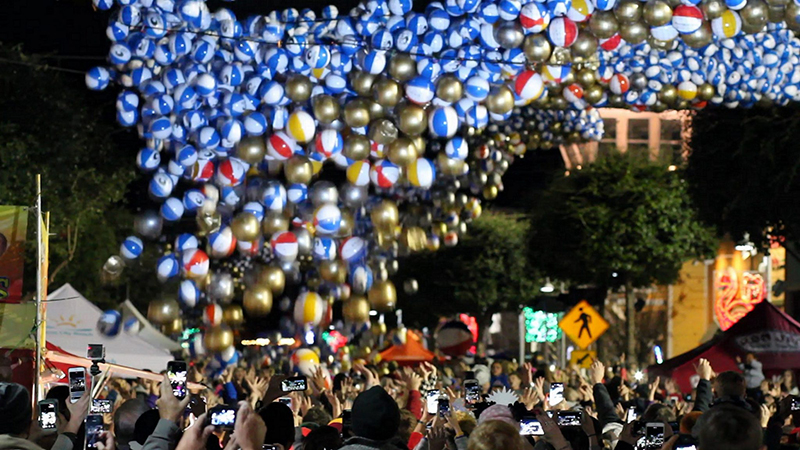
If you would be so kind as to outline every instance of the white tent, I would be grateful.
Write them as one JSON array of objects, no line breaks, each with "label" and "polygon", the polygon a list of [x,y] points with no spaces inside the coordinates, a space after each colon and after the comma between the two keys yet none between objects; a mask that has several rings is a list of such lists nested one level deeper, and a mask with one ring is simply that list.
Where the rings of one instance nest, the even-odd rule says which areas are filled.
[{"label": "white tent", "polygon": [[85,298],[68,283],[48,295],[46,318],[47,323],[46,332],[47,340],[66,351],[80,357],[85,357],[88,344],[101,344],[105,346],[107,362],[138,369],[149,369],[157,373],[166,367],[168,361],[174,359],[167,350],[155,347],[136,335],[132,335],[121,331],[116,337],[107,337],[97,331],[96,325],[102,313],[100,309]]}]

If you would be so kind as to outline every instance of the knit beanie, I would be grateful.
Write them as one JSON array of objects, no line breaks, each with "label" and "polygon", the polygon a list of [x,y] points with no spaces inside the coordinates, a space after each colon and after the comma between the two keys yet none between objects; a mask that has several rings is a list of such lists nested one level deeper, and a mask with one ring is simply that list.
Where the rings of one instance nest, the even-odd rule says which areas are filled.
[{"label": "knit beanie", "polygon": [[515,420],[509,407],[505,405],[496,404],[485,409],[480,415],[478,419],[478,425],[491,420],[497,420],[505,422],[519,429],[519,423]]},{"label": "knit beanie", "polygon": [[0,434],[9,434],[18,435],[24,433],[30,424],[32,412],[30,396],[26,388],[20,384],[14,383],[0,383],[0,419]]},{"label": "knit beanie", "polygon": [[361,437],[376,441],[386,441],[392,438],[397,434],[400,423],[400,411],[394,399],[380,386],[376,386],[358,395],[353,404],[351,417],[352,421],[352,431],[354,436]]}]

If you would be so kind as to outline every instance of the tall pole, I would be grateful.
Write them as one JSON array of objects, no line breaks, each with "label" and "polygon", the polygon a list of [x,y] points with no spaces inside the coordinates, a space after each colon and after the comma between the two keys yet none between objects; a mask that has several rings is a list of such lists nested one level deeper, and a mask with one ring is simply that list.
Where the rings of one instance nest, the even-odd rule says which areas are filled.
[{"label": "tall pole", "polygon": [[519,364],[520,366],[525,363],[525,344],[526,346],[525,337],[526,333],[525,326],[525,322],[524,311],[520,311],[518,318],[519,350]]},{"label": "tall pole", "polygon": [[33,400],[35,405],[41,397],[41,385],[40,380],[42,349],[40,326],[42,325],[42,313],[41,309],[44,289],[43,276],[43,264],[44,256],[43,233],[42,202],[41,179],[41,175],[37,173],[36,180],[36,210],[37,232],[37,276],[36,311],[36,320],[34,329],[35,335],[34,384],[34,389]]}]

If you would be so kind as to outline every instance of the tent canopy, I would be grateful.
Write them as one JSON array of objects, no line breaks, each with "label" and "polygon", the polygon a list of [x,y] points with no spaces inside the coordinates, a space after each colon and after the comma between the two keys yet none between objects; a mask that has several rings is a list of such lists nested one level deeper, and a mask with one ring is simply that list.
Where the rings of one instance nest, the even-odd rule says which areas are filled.
[{"label": "tent canopy", "polygon": [[748,353],[753,353],[763,365],[763,371],[768,375],[778,373],[786,369],[800,369],[800,324],[768,301],[764,301],[756,305],[754,309],[727,330],[716,335],[709,341],[692,350],[665,361],[661,364],[650,366],[648,370],[651,374],[673,377],[683,392],[690,392],[698,379],[694,368],[700,358],[708,359],[716,373],[731,370],[739,370],[734,359],[738,356],[743,357]]},{"label": "tent canopy", "polygon": [[436,355],[423,347],[414,333],[407,332],[405,344],[399,345],[395,345],[380,353],[381,359],[387,361],[395,361],[402,364],[408,364],[419,363],[433,360]]},{"label": "tent canopy", "polygon": [[88,344],[102,344],[106,347],[106,362],[138,369],[148,369],[158,372],[173,358],[167,350],[153,346],[137,335],[128,334],[122,331],[115,337],[105,336],[98,332],[96,325],[102,313],[100,309],[85,298],[69,284],[65,284],[55,291],[49,294],[47,306],[47,326],[46,331],[47,341],[73,355],[85,356]]}]

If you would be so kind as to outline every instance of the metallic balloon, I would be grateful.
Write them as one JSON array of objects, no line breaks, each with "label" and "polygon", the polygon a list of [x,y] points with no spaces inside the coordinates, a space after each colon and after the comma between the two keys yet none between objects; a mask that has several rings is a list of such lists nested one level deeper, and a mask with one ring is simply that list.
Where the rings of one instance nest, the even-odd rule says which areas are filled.
[{"label": "metallic balloon", "polygon": [[276,211],[269,211],[265,216],[262,222],[262,226],[263,236],[270,237],[275,233],[288,230],[290,224],[289,220],[282,212]]},{"label": "metallic balloon", "polygon": [[699,49],[711,43],[713,36],[710,23],[705,21],[700,28],[694,32],[689,34],[684,34],[681,36],[685,44],[693,48]]},{"label": "metallic balloon", "polygon": [[180,308],[177,301],[172,298],[163,298],[150,302],[148,306],[147,316],[149,321],[158,325],[165,325],[179,317],[180,313]]},{"label": "metallic balloon", "polygon": [[349,183],[345,183],[340,187],[339,196],[342,200],[343,204],[349,208],[356,210],[364,205],[368,198],[368,191],[367,187],[361,187],[353,185]]},{"label": "metallic balloon", "polygon": [[[767,0],[767,4],[770,6],[784,6],[788,7],[794,1],[790,0]],[[796,17],[791,15],[790,15],[787,10],[787,16],[790,17]]]},{"label": "metallic balloon", "polygon": [[504,114],[512,110],[514,106],[514,95],[510,88],[505,85],[501,85],[493,88],[486,99],[485,103],[488,110],[493,113],[498,114]]},{"label": "metallic balloon", "polygon": [[284,163],[284,174],[288,183],[308,184],[310,182],[313,175],[313,167],[311,162],[306,156],[296,154]]},{"label": "metallic balloon", "polygon": [[204,335],[204,346],[207,351],[211,353],[216,353],[221,352],[233,346],[234,344],[234,335],[232,330],[226,325],[218,325],[207,330]]},{"label": "metallic balloon", "polygon": [[254,241],[261,236],[260,224],[256,216],[251,213],[242,211],[236,215],[231,222],[231,227],[233,234],[237,240],[249,242]]},{"label": "metallic balloon", "polygon": [[459,176],[464,174],[465,161],[461,160],[447,157],[446,153],[441,152],[437,154],[437,164],[438,168],[443,174],[453,176]]},{"label": "metallic balloon", "polygon": [[[550,105],[551,109],[556,110],[565,110],[569,106],[566,100],[563,96],[554,96],[550,101]],[[555,122],[553,125],[557,126],[560,125],[560,122]],[[552,125],[551,130],[552,132]]]},{"label": "metallic balloon", "polygon": [[544,62],[549,59],[552,51],[551,45],[547,37],[543,34],[531,34],[524,39],[523,51],[530,62]]},{"label": "metallic balloon", "polygon": [[363,160],[368,158],[370,154],[371,146],[370,140],[365,136],[353,133],[346,137],[344,140],[343,154],[348,158],[357,161]]},{"label": "metallic balloon", "polygon": [[122,274],[125,266],[124,260],[120,256],[114,255],[108,258],[102,267],[102,271],[109,276],[115,278]]},{"label": "metallic balloon", "polygon": [[420,157],[424,156],[425,151],[426,147],[426,139],[421,136],[414,136],[410,138],[414,144],[415,148],[417,151],[417,156]]},{"label": "metallic balloon", "polygon": [[233,278],[230,273],[224,272],[210,274],[210,280],[207,287],[209,297],[212,301],[216,301],[222,304],[228,304],[233,298],[235,293],[234,289],[235,285]]},{"label": "metallic balloon", "polygon": [[286,96],[296,103],[303,103],[309,100],[313,86],[308,77],[300,74],[292,74],[286,80],[284,89]]},{"label": "metallic balloon", "polygon": [[427,236],[424,230],[419,227],[404,227],[400,236],[400,242],[412,252],[422,251],[427,243]]},{"label": "metallic balloon", "polygon": [[488,185],[483,188],[483,197],[487,200],[494,200],[499,194],[499,189],[497,186],[493,185]]},{"label": "metallic balloon", "polygon": [[710,21],[719,17],[727,10],[726,2],[722,0],[705,0],[699,5],[702,9],[706,20]]},{"label": "metallic balloon", "polygon": [[614,10],[615,15],[620,24],[626,24],[636,22],[641,18],[643,8],[642,3],[638,0],[620,0]]},{"label": "metallic balloon", "polygon": [[676,101],[678,97],[677,89],[674,85],[666,84],[661,89],[658,95],[658,99],[662,102],[667,105],[673,105]]},{"label": "metallic balloon", "polygon": [[351,323],[365,323],[369,321],[370,304],[365,297],[357,295],[342,303],[342,314],[345,320]]},{"label": "metallic balloon", "polygon": [[312,104],[314,116],[321,124],[330,124],[339,118],[340,110],[339,102],[333,97],[329,95],[319,95],[313,98]]},{"label": "metallic balloon", "polygon": [[713,84],[705,83],[698,86],[697,94],[700,99],[707,101],[712,99],[716,94],[716,90]]},{"label": "metallic balloon", "polygon": [[203,237],[219,229],[222,223],[222,219],[220,214],[215,213],[211,214],[201,212],[196,215],[196,222],[198,226],[198,230],[196,234],[200,237]]},{"label": "metallic balloon", "polygon": [[410,55],[402,53],[398,53],[393,55],[389,61],[388,68],[389,74],[396,80],[403,82],[415,77],[417,73],[416,70],[416,62]]},{"label": "metallic balloon", "polygon": [[179,317],[166,324],[162,325],[161,332],[165,335],[170,336],[179,334],[183,332],[183,321],[181,317]]},{"label": "metallic balloon", "polygon": [[372,220],[373,226],[380,230],[387,231],[393,230],[398,223],[399,219],[399,213],[396,204],[389,200],[383,200],[374,206],[373,207],[370,216]]},{"label": "metallic balloon", "polygon": [[335,284],[343,284],[347,278],[347,268],[342,260],[330,260],[328,261],[323,261],[319,263],[319,272],[322,279]]},{"label": "metallic balloon", "polygon": [[596,11],[591,17],[589,21],[589,27],[593,35],[600,39],[607,39],[613,37],[618,32],[619,28],[618,20],[612,11]]},{"label": "metallic balloon", "polygon": [[[619,32],[621,37],[630,44],[635,45],[644,42],[649,35],[649,28],[641,22],[635,22],[621,23]],[[632,0],[635,2],[638,4],[638,0]]]},{"label": "metallic balloon", "polygon": [[369,138],[373,141],[381,145],[387,145],[397,139],[398,135],[398,131],[395,125],[391,120],[384,118],[378,119],[372,121],[369,126]]},{"label": "metallic balloon", "polygon": [[417,293],[419,288],[419,287],[418,283],[416,279],[411,278],[404,281],[403,285],[404,291],[407,295],[413,295]]},{"label": "metallic balloon", "polygon": [[368,292],[368,300],[372,308],[380,312],[390,312],[395,308],[397,300],[396,289],[393,283],[390,280],[376,281]]},{"label": "metallic balloon", "polygon": [[372,85],[372,92],[374,100],[380,105],[384,107],[394,107],[403,97],[403,91],[399,83],[391,78],[381,77]]},{"label": "metallic balloon", "polygon": [[739,12],[744,25],[747,25],[755,29],[759,30],[765,26],[767,22],[768,10],[768,6],[764,1],[758,0],[748,0],[745,6]]},{"label": "metallic balloon", "polygon": [[314,206],[317,207],[327,204],[331,204],[336,205],[338,201],[338,192],[335,185],[331,182],[326,180],[321,180],[314,183],[309,196]]},{"label": "metallic balloon", "polygon": [[356,70],[350,73],[350,83],[354,91],[359,95],[363,97],[367,97],[371,95],[371,89],[376,77],[370,73]]},{"label": "metallic balloon", "polygon": [[769,5],[768,8],[768,21],[771,23],[780,23],[784,21],[786,16],[786,8],[783,6],[773,6]]},{"label": "metallic balloon", "polygon": [[515,20],[502,23],[494,29],[494,35],[495,39],[500,46],[507,49],[520,47],[519,46],[523,43],[524,35],[522,28],[519,22]]},{"label": "metallic balloon", "polygon": [[427,129],[427,116],[424,109],[421,107],[410,103],[408,104],[400,105],[394,110],[397,117],[397,127],[404,133],[414,136],[421,134]]},{"label": "metallic balloon", "polygon": [[270,266],[266,266],[259,271],[257,279],[257,284],[268,288],[275,295],[279,295],[283,293],[286,282],[286,278],[284,273],[280,267]]},{"label": "metallic balloon", "polygon": [[640,72],[635,72],[630,75],[629,79],[631,88],[638,91],[642,91],[647,88],[648,79],[644,73]]},{"label": "metallic balloon", "polygon": [[[755,34],[760,32],[764,29],[765,25],[759,24],[758,23],[754,24],[749,23],[742,20],[741,30],[743,34]],[[765,23],[766,23],[766,18],[764,19]]]},{"label": "metallic balloon", "polygon": [[270,287],[259,284],[248,287],[244,293],[243,306],[248,315],[254,317],[263,317],[269,314],[272,308],[273,300],[273,296]]},{"label": "metallic balloon", "polygon": [[371,119],[377,119],[381,118],[386,117],[386,112],[383,106],[376,102],[371,99],[365,99],[365,103],[368,109]]},{"label": "metallic balloon", "polygon": [[440,77],[437,82],[436,87],[436,97],[448,103],[454,103],[460,100],[463,95],[463,86],[460,80],[454,76],[449,74]]},{"label": "metallic balloon", "polygon": [[242,307],[237,304],[231,304],[223,306],[223,310],[222,319],[223,323],[233,328],[237,327],[244,323],[244,315],[242,309]]},{"label": "metallic balloon", "polygon": [[406,167],[417,158],[417,150],[412,140],[406,137],[400,137],[391,142],[388,146],[387,153],[388,159],[397,166]]},{"label": "metallic balloon", "polygon": [[591,69],[587,68],[583,68],[577,72],[576,77],[576,82],[582,86],[582,87],[587,88],[595,84],[596,78],[595,71]]},{"label": "metallic balloon", "polygon": [[[313,249],[313,238],[310,232],[305,227],[301,227],[296,229],[292,231],[295,235],[297,239],[298,245],[298,254],[302,256],[306,256],[310,255]],[[287,266],[282,264],[281,267],[284,271],[287,276],[287,280],[291,276],[287,270]]]},{"label": "metallic balloon", "polygon": [[260,136],[246,136],[237,144],[237,154],[239,158],[251,165],[259,163],[263,161],[266,151],[265,140]]},{"label": "metallic balloon", "polygon": [[[280,265],[282,270],[285,275],[287,284],[292,285],[299,284],[302,278],[300,270],[299,262],[295,261],[283,261]],[[311,244],[309,244],[309,249],[307,254],[310,254],[311,248]],[[301,229],[296,230],[292,232],[297,234]],[[307,234],[307,230],[302,229],[306,231]],[[298,239],[299,244],[300,239]]]},{"label": "metallic balloon", "polygon": [[163,224],[163,220],[157,211],[151,210],[146,210],[137,214],[134,219],[134,230],[136,234],[144,238],[152,240],[157,239],[161,235]]},{"label": "metallic balloon", "polygon": [[369,124],[370,120],[369,106],[364,99],[359,98],[351,100],[345,105],[344,114],[344,120],[347,125],[352,128],[359,128],[367,126]]},{"label": "metallic balloon", "polygon": [[[355,229],[355,220],[351,212],[345,209],[341,209],[341,218],[338,232],[336,234],[336,238],[343,238],[352,235]],[[340,193],[341,196],[341,190]]]},{"label": "metallic balloon", "polygon": [[646,23],[650,26],[661,26],[671,22],[672,18],[672,9],[668,3],[662,0],[648,0],[645,4],[643,10],[643,16]]},{"label": "metallic balloon", "polygon": [[667,51],[672,49],[674,44],[674,40],[665,41],[657,39],[650,34],[647,38],[647,42],[652,48],[660,50]]},{"label": "metallic balloon", "polygon": [[[597,39],[589,33],[580,33],[573,44],[570,48],[573,58],[577,57],[580,58],[595,58],[598,45]],[[565,80],[565,84],[569,84]]]}]

